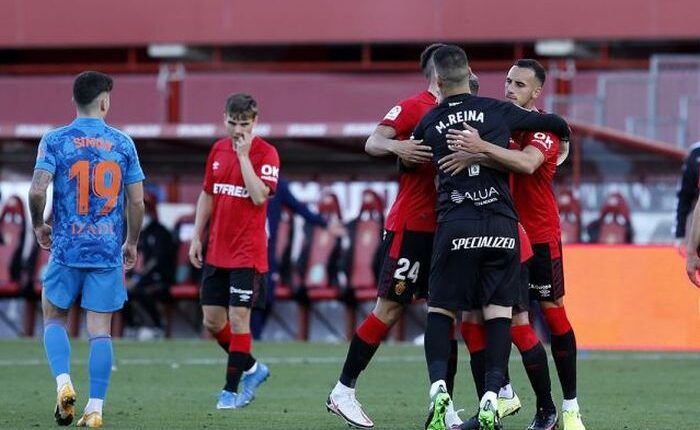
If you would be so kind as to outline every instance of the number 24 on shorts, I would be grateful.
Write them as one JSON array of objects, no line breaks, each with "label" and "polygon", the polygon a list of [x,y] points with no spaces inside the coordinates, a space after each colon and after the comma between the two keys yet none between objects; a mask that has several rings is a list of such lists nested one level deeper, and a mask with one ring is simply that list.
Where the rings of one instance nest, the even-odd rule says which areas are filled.
[{"label": "number 24 on shorts", "polygon": [[394,278],[402,281],[408,278],[411,282],[415,283],[418,279],[420,267],[420,262],[416,261],[412,265],[409,259],[405,258],[400,258],[397,263],[397,268],[394,274]]}]

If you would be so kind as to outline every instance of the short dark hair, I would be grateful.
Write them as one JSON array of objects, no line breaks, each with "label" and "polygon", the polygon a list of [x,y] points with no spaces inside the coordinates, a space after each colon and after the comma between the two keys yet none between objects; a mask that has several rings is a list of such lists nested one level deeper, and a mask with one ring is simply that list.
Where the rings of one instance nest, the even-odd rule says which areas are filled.
[{"label": "short dark hair", "polygon": [[256,101],[251,95],[243,93],[236,93],[228,97],[226,102],[225,113],[233,118],[248,119],[254,119],[258,113],[258,106]]},{"label": "short dark hair", "polygon": [[544,68],[541,63],[536,60],[532,59],[521,59],[517,61],[513,65],[522,68],[526,68],[531,70],[534,72],[535,76],[539,81],[540,85],[544,85],[546,77],[546,72]]},{"label": "short dark hair", "polygon": [[421,54],[420,59],[420,67],[422,72],[425,76],[429,78],[431,74],[432,70],[432,64],[431,60],[435,51],[440,48],[447,45],[440,43],[434,43],[425,48]]},{"label": "short dark hair", "polygon": [[469,70],[467,55],[461,48],[455,45],[446,45],[437,49],[433,55],[433,61],[438,75],[447,86],[453,86],[461,84],[468,78]]},{"label": "short dark hair", "polygon": [[470,93],[473,95],[478,95],[479,89],[480,89],[480,85],[478,76],[474,73],[471,73],[469,79],[469,83]]},{"label": "short dark hair", "polygon": [[73,98],[76,104],[81,107],[84,107],[92,103],[101,93],[105,92],[110,93],[113,87],[113,81],[111,77],[102,73],[94,71],[86,71],[81,73],[74,79],[73,88]]}]

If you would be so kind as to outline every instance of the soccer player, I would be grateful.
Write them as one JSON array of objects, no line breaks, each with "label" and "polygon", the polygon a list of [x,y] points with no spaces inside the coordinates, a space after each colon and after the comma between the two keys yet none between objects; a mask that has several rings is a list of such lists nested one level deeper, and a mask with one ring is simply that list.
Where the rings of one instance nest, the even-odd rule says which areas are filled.
[{"label": "soccer player", "polygon": [[[446,388],[451,329],[457,310],[471,310],[477,302],[482,308],[485,321],[485,393],[481,399],[478,420],[483,429],[491,430],[501,425],[496,407],[498,393],[504,381],[511,340],[510,332],[512,309],[518,290],[521,269],[517,217],[508,184],[508,174],[486,166],[474,165],[454,176],[438,172],[438,216],[429,283],[428,322],[425,338],[425,350],[430,380],[430,413],[425,427],[430,430],[446,429],[445,412],[452,402]],[[479,130],[503,148],[507,147],[511,131],[516,129],[549,130],[568,138],[568,126],[560,117],[525,111],[509,103],[470,95],[468,82],[470,71],[466,55],[459,47],[450,45],[435,50],[433,60],[442,102],[421,120],[413,135],[432,147],[434,164],[448,153],[447,130],[469,124]]]},{"label": "soccer player", "polygon": [[[420,58],[421,71],[428,80],[428,89],[402,101],[389,111],[366,142],[365,150],[371,156],[396,155],[400,161],[399,191],[395,202],[390,211],[385,224],[385,235],[382,247],[382,262],[378,284],[378,297],[375,307],[366,319],[360,324],[353,337],[338,381],[328,397],[326,404],[328,410],[342,418],[348,425],[359,428],[372,428],[374,424],[355,397],[355,386],[360,374],[368,365],[386,334],[401,317],[406,307],[415,297],[426,298],[427,285],[435,224],[435,208],[436,195],[434,181],[436,171],[432,165],[430,148],[410,138],[412,131],[425,113],[436,106],[438,90],[434,78],[432,55],[442,44],[432,44],[424,50]],[[452,408],[448,414],[448,421],[456,426],[462,422]],[[452,377],[456,371],[456,354],[453,358]],[[453,352],[457,350],[455,340]]]},{"label": "soccer player", "polygon": [[[57,384],[57,402],[54,415],[57,423],[67,427],[73,420],[76,395],[70,376],[70,345],[66,330],[67,313],[76,298],[81,295],[81,307],[87,310],[87,326],[90,342],[88,365],[89,381],[89,398],[82,417],[77,422],[78,427],[102,427],[103,404],[110,381],[113,353],[110,331],[112,313],[121,309],[127,297],[124,282],[124,271],[133,268],[137,257],[137,246],[144,210],[142,183],[144,179],[133,140],[121,131],[107,125],[104,120],[109,110],[113,80],[105,74],[89,71],[78,75],[73,82],[73,100],[77,110],[77,117],[71,124],[47,132],[40,141],[29,197],[33,231],[41,248],[51,250],[51,257],[43,279],[42,306],[44,321],[44,344],[48,362]],[[47,188],[53,182],[53,223],[50,227],[44,220]],[[125,210],[127,224],[126,241],[122,244]]]},{"label": "soccer player", "polygon": [[[197,204],[193,237],[189,251],[190,262],[199,269],[204,265],[201,290],[201,301],[204,317],[203,324],[223,347],[228,347],[228,360],[225,385],[219,396],[217,409],[231,409],[245,407],[252,401],[258,386],[266,380],[270,373],[266,365],[255,360],[251,353],[252,341],[250,326],[251,308],[263,309],[265,300],[265,274],[268,270],[266,233],[265,228],[267,200],[275,191],[278,180],[280,163],[277,151],[272,145],[252,134],[258,117],[258,104],[250,95],[238,93],[230,96],[226,102],[224,121],[228,136],[214,143],[207,160],[204,182]],[[207,255],[204,263],[201,239],[205,225],[211,219]],[[243,387],[238,390],[239,381]]]},{"label": "soccer player", "polygon": [[[566,315],[564,304],[564,284],[559,216],[552,183],[560,153],[560,138],[545,131],[517,132],[512,135],[513,142],[518,146],[517,150],[510,150],[480,138],[478,130],[467,126],[468,132],[452,131],[448,134],[450,142],[471,153],[484,154],[492,161],[514,172],[512,189],[515,204],[522,223],[531,240],[534,256],[529,265],[530,298],[539,302],[552,335],[551,348],[564,396],[562,411],[564,430],[585,430],[580,414],[576,392],[576,348],[575,335]],[[521,352],[527,373],[537,396],[537,412],[529,429],[553,429],[557,422],[557,413],[551,397],[548,373],[542,366],[544,349],[532,330],[525,311],[513,316],[513,341]],[[513,103],[529,111],[536,111],[534,104],[540,93],[546,77],[544,68],[535,60],[523,59],[516,62],[507,75],[505,86],[505,97]],[[504,396],[512,395],[510,386],[501,392]]]}]

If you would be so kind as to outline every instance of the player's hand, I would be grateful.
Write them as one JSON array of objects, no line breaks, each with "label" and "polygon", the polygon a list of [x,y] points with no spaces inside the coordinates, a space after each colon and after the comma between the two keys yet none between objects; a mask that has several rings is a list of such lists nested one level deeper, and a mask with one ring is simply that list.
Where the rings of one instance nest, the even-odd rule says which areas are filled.
[{"label": "player's hand", "polygon": [[422,140],[416,140],[408,139],[410,140],[396,141],[392,148],[392,152],[402,159],[410,164],[420,164],[431,161],[432,157],[432,149],[430,146],[422,144]]},{"label": "player's hand", "polygon": [[686,271],[689,279],[696,287],[700,288],[700,257],[695,253],[689,254],[686,260]]},{"label": "player's hand", "polygon": [[123,260],[124,264],[124,269],[128,271],[129,270],[133,269],[136,263],[137,259],[137,244],[132,244],[125,242],[122,247]]},{"label": "player's hand", "polygon": [[687,257],[687,243],[684,238],[676,238],[674,241],[674,246],[681,257],[685,258]]},{"label": "player's hand", "polygon": [[454,152],[438,160],[439,169],[452,176],[454,176],[470,166],[483,161],[483,155],[479,154],[474,154],[464,151],[462,151],[451,145],[447,147]]},{"label": "player's hand", "polygon": [[686,269],[687,275],[690,280],[696,287],[700,288],[700,258],[697,253],[691,253],[687,255],[686,262]]},{"label": "player's hand", "polygon": [[342,237],[346,235],[347,231],[344,225],[337,219],[333,217],[328,223],[327,229],[329,233],[335,237]]},{"label": "player's hand", "polygon": [[248,156],[249,154],[252,142],[252,133],[248,132],[243,132],[241,135],[234,137],[234,143],[237,154],[239,157],[244,156]]},{"label": "player's hand", "polygon": [[470,126],[466,123],[463,123],[464,129],[465,130],[449,129],[446,137],[448,145],[452,145],[460,150],[472,153],[486,153],[490,144],[482,140],[477,129]]},{"label": "player's hand", "polygon": [[40,226],[33,229],[38,243],[41,248],[46,250],[50,250],[52,242],[52,227],[45,223]]},{"label": "player's hand", "polygon": [[190,245],[189,252],[189,259],[192,265],[198,269],[201,269],[203,264],[202,250],[202,246],[201,241],[197,238],[193,238]]}]

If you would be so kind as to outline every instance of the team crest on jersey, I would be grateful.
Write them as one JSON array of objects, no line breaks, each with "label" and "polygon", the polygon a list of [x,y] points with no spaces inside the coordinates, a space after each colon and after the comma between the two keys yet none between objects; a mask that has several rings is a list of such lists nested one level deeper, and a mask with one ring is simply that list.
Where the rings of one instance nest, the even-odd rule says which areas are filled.
[{"label": "team crest on jersey", "polygon": [[398,296],[402,295],[406,289],[406,284],[404,280],[397,282],[395,285],[395,294]]},{"label": "team crest on jersey", "polygon": [[397,119],[400,114],[402,110],[401,106],[396,105],[398,106],[395,106],[388,112],[384,118],[385,120],[389,120],[393,121]]}]

